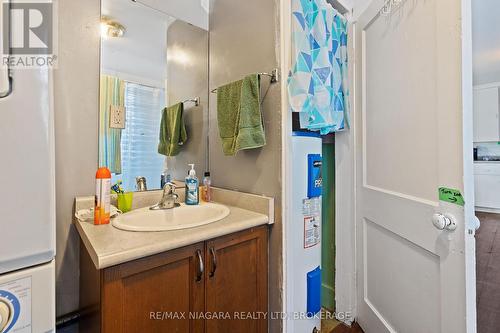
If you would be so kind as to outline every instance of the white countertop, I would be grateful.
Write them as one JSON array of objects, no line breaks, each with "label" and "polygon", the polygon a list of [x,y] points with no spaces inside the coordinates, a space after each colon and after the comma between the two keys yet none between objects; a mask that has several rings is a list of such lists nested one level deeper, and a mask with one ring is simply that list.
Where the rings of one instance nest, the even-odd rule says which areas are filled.
[{"label": "white countertop", "polygon": [[258,226],[268,224],[269,219],[266,215],[235,207],[229,206],[230,214],[222,220],[198,227],[173,231],[151,232],[139,232],[125,231],[115,228],[110,224],[97,226],[90,222],[75,221],[75,224],[81,238],[97,269],[101,269],[122,263],[178,248]]}]

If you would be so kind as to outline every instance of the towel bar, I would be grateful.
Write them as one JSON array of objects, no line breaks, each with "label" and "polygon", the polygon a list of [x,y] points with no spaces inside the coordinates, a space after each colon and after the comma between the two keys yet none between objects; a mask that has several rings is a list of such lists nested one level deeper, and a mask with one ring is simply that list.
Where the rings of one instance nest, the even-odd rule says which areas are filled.
[{"label": "towel bar", "polygon": [[194,106],[199,106],[200,104],[200,97],[198,97],[191,99],[187,99],[181,102],[183,103],[183,104],[188,102],[192,102],[196,105]]},{"label": "towel bar", "polygon": [[[270,83],[275,83],[279,81],[279,69],[277,68],[275,69],[273,69],[271,73],[262,72],[257,74],[262,75],[268,76],[271,78]],[[217,88],[211,90],[211,93],[215,93],[217,92]]]}]

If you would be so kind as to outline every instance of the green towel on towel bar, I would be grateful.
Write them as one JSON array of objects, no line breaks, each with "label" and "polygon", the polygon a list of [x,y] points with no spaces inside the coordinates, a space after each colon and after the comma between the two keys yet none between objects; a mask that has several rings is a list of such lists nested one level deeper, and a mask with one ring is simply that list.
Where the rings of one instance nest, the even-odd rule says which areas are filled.
[{"label": "green towel on towel bar", "polygon": [[230,83],[221,87],[217,88],[217,111],[219,132],[222,142],[224,154],[228,156],[233,156],[240,150],[256,148],[264,146],[266,142],[263,123],[263,119],[260,107],[260,86],[258,73],[246,76],[243,80]]},{"label": "green towel on towel bar", "polygon": [[164,108],[162,112],[162,116],[160,126],[158,153],[167,156],[176,156],[180,151],[182,145],[187,141],[187,134],[184,122],[183,109],[183,103],[178,103],[172,106]]}]

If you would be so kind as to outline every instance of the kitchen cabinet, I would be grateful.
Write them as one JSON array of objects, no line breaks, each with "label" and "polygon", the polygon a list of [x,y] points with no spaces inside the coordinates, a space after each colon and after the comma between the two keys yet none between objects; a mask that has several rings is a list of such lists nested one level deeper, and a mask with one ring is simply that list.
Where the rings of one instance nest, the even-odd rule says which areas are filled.
[{"label": "kitchen cabinet", "polygon": [[474,128],[473,130],[474,142],[500,141],[499,103],[499,87],[488,87],[484,88],[478,87],[474,87],[474,108],[473,112],[474,116]]},{"label": "kitchen cabinet", "polygon": [[474,165],[475,191],[475,205],[477,210],[482,211],[500,212],[500,162],[476,162]]},{"label": "kitchen cabinet", "polygon": [[[135,260],[100,270],[96,269],[84,246],[81,247],[80,305],[83,313],[79,332],[106,333],[164,332],[185,332],[202,333],[223,332],[262,333],[267,332],[267,318],[263,315],[259,317],[258,313],[267,314],[268,302],[267,298],[268,278],[268,232],[266,226],[262,226],[147,257]],[[250,313],[256,314],[250,317]]]}]

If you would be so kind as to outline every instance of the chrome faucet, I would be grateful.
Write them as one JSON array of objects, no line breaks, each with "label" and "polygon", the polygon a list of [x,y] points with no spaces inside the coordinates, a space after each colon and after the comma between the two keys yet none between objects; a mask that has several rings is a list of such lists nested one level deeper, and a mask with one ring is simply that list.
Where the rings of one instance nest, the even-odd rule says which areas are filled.
[{"label": "chrome faucet", "polygon": [[159,210],[172,209],[181,205],[175,201],[178,199],[178,195],[175,193],[176,185],[170,182],[168,182],[164,185],[163,190],[162,197],[158,204],[155,205],[149,208],[152,210]]},{"label": "chrome faucet", "polygon": [[136,190],[140,192],[145,191],[147,191],[147,185],[146,178],[142,176],[138,176],[140,177],[136,177]]}]

